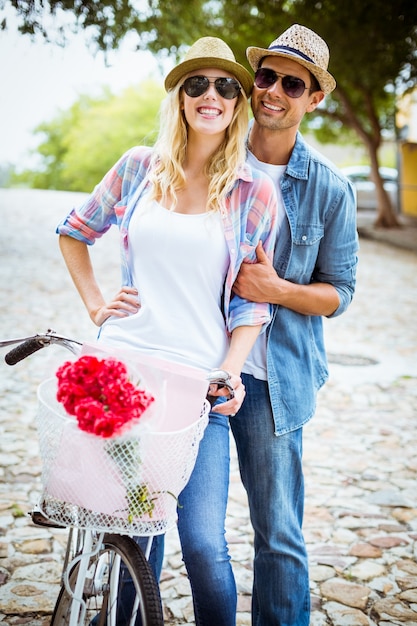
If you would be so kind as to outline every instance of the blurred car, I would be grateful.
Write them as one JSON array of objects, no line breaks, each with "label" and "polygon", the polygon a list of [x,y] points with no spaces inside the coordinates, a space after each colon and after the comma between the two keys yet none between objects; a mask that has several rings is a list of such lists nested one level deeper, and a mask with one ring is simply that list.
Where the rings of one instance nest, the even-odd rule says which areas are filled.
[{"label": "blurred car", "polygon": [[[371,178],[371,170],[370,166],[363,165],[342,168],[341,170],[344,175],[350,179],[356,189],[357,195],[357,208],[360,210],[377,210],[377,202],[375,186]],[[384,187],[390,197],[394,210],[398,210],[398,174],[397,169],[385,167],[380,167],[379,171],[384,183]]]}]

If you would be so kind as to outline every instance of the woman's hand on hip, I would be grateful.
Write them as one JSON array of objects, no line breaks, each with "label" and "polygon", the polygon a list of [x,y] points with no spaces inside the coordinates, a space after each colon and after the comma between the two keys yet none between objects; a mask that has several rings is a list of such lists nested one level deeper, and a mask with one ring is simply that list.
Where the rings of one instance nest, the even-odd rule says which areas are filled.
[{"label": "woman's hand on hip", "polygon": [[101,326],[109,317],[115,317],[122,318],[137,313],[141,306],[139,301],[137,288],[132,287],[122,286],[119,291],[110,302],[105,304],[90,314],[91,319],[97,326]]}]

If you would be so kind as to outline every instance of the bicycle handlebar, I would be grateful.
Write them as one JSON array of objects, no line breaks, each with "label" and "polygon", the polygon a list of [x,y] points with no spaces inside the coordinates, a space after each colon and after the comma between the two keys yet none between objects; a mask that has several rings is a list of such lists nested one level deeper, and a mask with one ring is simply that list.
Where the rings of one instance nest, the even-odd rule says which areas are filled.
[{"label": "bicycle handlebar", "polygon": [[[56,334],[54,330],[49,329],[46,333],[19,338],[0,341],[0,348],[16,344],[18,345],[5,355],[5,361],[9,366],[13,366],[37,351],[53,344],[61,345],[76,354],[82,344],[81,342]],[[216,390],[227,389],[228,400],[234,398],[234,391],[230,381],[230,374],[224,370],[218,369],[210,372],[207,376],[207,380],[210,386],[216,385]],[[208,400],[217,398],[217,396],[208,395]]]},{"label": "bicycle handlebar", "polygon": [[[234,398],[234,391],[230,381],[231,378],[229,373],[224,370],[219,369],[211,371],[207,376],[207,379],[211,387],[216,384],[216,391],[224,388],[227,389],[227,400]],[[207,395],[207,398],[210,402],[212,406],[218,397],[210,394]]]},{"label": "bicycle handlebar", "polygon": [[5,355],[5,361],[8,365],[12,366],[25,358],[31,354],[43,348],[44,346],[43,342],[37,338],[33,338],[26,341],[10,351]]},{"label": "bicycle handlebar", "polygon": [[72,352],[76,354],[82,343],[57,334],[54,331],[49,329],[45,334],[37,334],[32,336],[0,341],[0,347],[10,346],[8,345],[19,344],[5,355],[5,361],[8,365],[12,366],[39,350],[52,344],[62,345]]}]

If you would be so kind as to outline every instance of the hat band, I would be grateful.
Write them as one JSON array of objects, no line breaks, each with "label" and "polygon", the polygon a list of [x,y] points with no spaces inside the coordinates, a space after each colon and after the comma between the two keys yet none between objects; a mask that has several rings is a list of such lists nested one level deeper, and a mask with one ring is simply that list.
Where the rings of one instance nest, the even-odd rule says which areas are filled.
[{"label": "hat band", "polygon": [[272,46],[267,50],[271,51],[280,50],[290,53],[294,53],[295,55],[300,57],[307,61],[312,63],[316,65],[315,61],[308,56],[304,54],[298,50],[290,47],[284,46]]}]

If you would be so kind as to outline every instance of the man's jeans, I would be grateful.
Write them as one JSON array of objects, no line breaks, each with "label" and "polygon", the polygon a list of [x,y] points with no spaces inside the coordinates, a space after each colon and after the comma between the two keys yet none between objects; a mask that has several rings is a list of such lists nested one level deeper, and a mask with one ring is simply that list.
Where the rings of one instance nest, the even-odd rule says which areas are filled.
[{"label": "man's jeans", "polygon": [[236,417],[229,419],[237,447],[242,480],[248,494],[251,520],[255,533],[254,579],[252,605],[252,626],[309,626],[310,600],[307,554],[301,528],[302,524],[304,503],[304,484],[302,468],[302,428],[280,436],[275,435],[267,382],[243,373],[242,378],[246,388],[246,398]]}]

